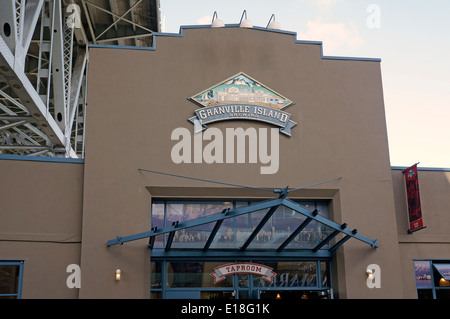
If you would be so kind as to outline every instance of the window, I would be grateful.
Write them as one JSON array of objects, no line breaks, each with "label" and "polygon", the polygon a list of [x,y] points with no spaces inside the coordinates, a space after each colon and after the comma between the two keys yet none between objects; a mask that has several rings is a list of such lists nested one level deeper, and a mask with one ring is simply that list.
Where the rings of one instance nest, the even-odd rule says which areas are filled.
[{"label": "window", "polygon": [[450,299],[450,261],[440,260],[415,260],[414,263],[415,274],[418,299]]},{"label": "window", "polygon": [[23,271],[23,261],[0,261],[0,299],[17,299],[21,298],[22,275]]}]

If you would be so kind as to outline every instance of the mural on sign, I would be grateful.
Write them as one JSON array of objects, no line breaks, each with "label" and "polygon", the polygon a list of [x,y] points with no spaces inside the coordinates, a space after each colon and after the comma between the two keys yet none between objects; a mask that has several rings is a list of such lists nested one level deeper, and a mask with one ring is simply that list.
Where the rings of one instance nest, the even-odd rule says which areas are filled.
[{"label": "mural on sign", "polygon": [[240,119],[262,121],[280,127],[280,132],[286,135],[291,135],[291,128],[298,124],[290,119],[291,115],[283,110],[294,102],[286,98],[245,74],[241,72],[189,98],[193,102],[201,106],[201,109],[195,110],[196,115],[188,120],[198,126],[197,131],[206,129],[206,124],[219,121]]},{"label": "mural on sign", "polygon": [[285,108],[293,103],[293,102],[270,89],[243,73],[240,73],[190,98],[192,101],[196,102],[202,106],[207,107],[237,103],[237,102],[242,103],[251,104],[268,107],[278,110]]}]

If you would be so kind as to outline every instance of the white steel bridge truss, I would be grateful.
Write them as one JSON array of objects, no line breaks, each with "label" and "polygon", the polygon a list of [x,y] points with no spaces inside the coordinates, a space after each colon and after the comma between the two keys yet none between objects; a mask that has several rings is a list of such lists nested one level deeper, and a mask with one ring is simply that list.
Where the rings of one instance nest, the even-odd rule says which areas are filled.
[{"label": "white steel bridge truss", "polygon": [[84,158],[86,111],[88,56],[88,43],[139,46],[151,46],[153,31],[159,31],[159,0],[0,0],[0,154]]}]

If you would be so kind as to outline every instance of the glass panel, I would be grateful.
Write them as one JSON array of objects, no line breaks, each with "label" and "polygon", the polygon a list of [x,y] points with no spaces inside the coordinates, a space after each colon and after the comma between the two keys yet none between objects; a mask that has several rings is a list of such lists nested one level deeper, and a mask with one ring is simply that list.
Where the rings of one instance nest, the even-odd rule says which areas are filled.
[{"label": "glass panel", "polygon": [[437,269],[439,273],[443,278],[445,281],[449,281],[450,279],[450,264],[440,264],[434,263],[433,266]]},{"label": "glass panel", "polygon": [[433,294],[432,289],[418,289],[418,299],[433,299]]},{"label": "glass panel", "polygon": [[214,214],[220,213],[226,208],[232,208],[232,202],[210,201],[184,201],[168,201],[166,209],[167,219],[166,225],[171,225],[175,221],[183,222],[188,220],[192,220]]},{"label": "glass panel", "polygon": [[[152,204],[151,221],[151,227],[155,227],[162,228],[164,227],[164,202],[153,202]],[[154,245],[153,247],[159,248],[163,248],[164,235],[160,235],[155,237]]]},{"label": "glass panel", "polygon": [[223,262],[167,262],[167,287],[171,288],[178,287],[233,287],[233,276],[227,276],[225,279],[214,284],[214,277],[210,274],[214,272],[214,268],[223,265]]},{"label": "glass panel", "polygon": [[262,276],[254,275],[254,286],[257,287],[317,287],[317,266],[316,262],[280,262],[271,264],[262,262],[261,263],[273,268],[273,270],[276,274],[273,279],[272,283],[264,280]]},{"label": "glass panel", "polygon": [[214,226],[214,223],[206,224],[177,231],[175,233],[171,248],[195,248],[199,249],[204,247]]},{"label": "glass panel", "polygon": [[328,209],[329,203],[327,202],[323,202],[319,201],[315,203],[316,207],[317,211],[318,209],[319,216],[321,216],[328,219],[329,217]]},{"label": "glass panel", "polygon": [[450,289],[436,289],[436,299],[450,299]]},{"label": "glass panel", "polygon": [[242,201],[236,201],[235,204],[235,208],[247,207],[248,206],[253,203],[257,203],[256,202]]},{"label": "glass panel", "polygon": [[157,201],[152,203],[151,219],[151,223],[152,227],[156,227],[160,228],[164,227],[164,202],[157,202]]},{"label": "glass panel", "polygon": [[151,292],[150,295],[150,299],[162,299],[162,292]]},{"label": "glass panel", "polygon": [[[228,249],[237,247],[237,229],[240,228],[247,227],[249,224],[249,215],[242,215],[237,217],[226,219],[224,220],[215,237],[213,242],[210,247],[212,249]],[[247,201],[236,201],[235,204],[235,208],[247,207],[250,203]]]},{"label": "glass panel", "polygon": [[[286,249],[311,249],[315,247],[330,234],[331,234],[333,230],[330,227],[312,220],[286,247]],[[311,212],[318,208],[319,215],[328,218],[328,204],[320,202],[311,202],[303,201],[298,203]],[[303,216],[303,219],[299,219],[299,221],[291,226],[293,231],[297,228],[305,218]],[[293,211],[295,214],[305,216],[297,212]],[[328,244],[321,248],[327,248],[329,244]]]},{"label": "glass panel", "polygon": [[151,288],[154,289],[161,288],[162,286],[162,262],[152,262],[151,265]]},{"label": "glass panel", "polygon": [[311,212],[315,210],[317,205],[315,202],[311,201],[296,201],[296,203],[302,206]]},{"label": "glass panel", "polygon": [[241,288],[249,288],[250,278],[249,280],[250,276],[251,275],[243,273],[245,274],[238,274],[238,287]]},{"label": "glass panel", "polygon": [[160,248],[164,247],[164,236],[166,235],[162,234],[164,235],[159,235],[155,236],[154,245],[153,247],[156,248]]},{"label": "glass panel", "polygon": [[280,206],[260,231],[249,247],[249,249],[277,249],[289,236],[306,218],[302,215],[284,206]]},{"label": "glass panel", "polygon": [[237,243],[237,230],[240,229],[247,228],[249,223],[249,219],[247,215],[242,215],[244,216],[240,216],[224,220],[215,237],[212,244],[211,243],[210,249],[226,249],[235,248],[239,247]]},{"label": "glass panel", "polygon": [[[447,273],[444,267],[439,268],[435,266],[439,264],[432,263],[432,268],[434,283],[434,287],[450,287],[450,281],[447,280],[442,276]],[[442,274],[441,272],[440,270],[442,270]]]},{"label": "glass panel", "polygon": [[[210,201],[168,201],[166,204],[166,226],[171,225],[172,222],[177,221],[182,222],[220,213],[226,208],[233,208],[232,202]],[[185,248],[189,249],[196,248],[203,248],[215,224],[215,222],[194,227],[175,232],[174,239],[171,248]]]},{"label": "glass panel", "polygon": [[203,262],[167,262],[167,287],[201,287],[202,283],[203,269]]},{"label": "glass panel", "polygon": [[250,299],[250,295],[248,290],[240,290],[238,291],[239,297],[239,299]]},{"label": "glass panel", "polygon": [[[19,277],[20,271],[20,266],[16,265],[0,265],[0,294],[18,294]],[[17,298],[17,296],[5,296],[5,298]]]},{"label": "glass panel", "polygon": [[327,262],[322,262],[320,263],[321,277],[321,287],[328,287],[330,286],[329,281],[330,283],[328,264]]},{"label": "glass panel", "polygon": [[[321,223],[317,223],[318,227],[317,228],[317,244],[324,240],[335,230],[326,225]],[[330,243],[326,243],[322,248],[323,249],[329,248]],[[333,238],[338,238],[336,237],[335,237]]]},{"label": "glass panel", "polygon": [[[152,206],[152,226],[160,228],[171,225],[173,221],[183,222],[215,214],[219,214],[226,208],[233,209],[233,203],[236,208],[248,206],[261,201],[175,201],[153,201]],[[250,244],[249,249],[264,249],[269,250],[278,248],[299,225],[306,219],[304,215],[281,205]],[[263,210],[224,220],[209,249],[239,249],[243,245],[255,228],[270,209]],[[203,248],[215,223],[211,223],[176,232],[171,248],[199,249]],[[285,249],[312,249],[333,231],[328,226],[312,221]],[[328,218],[328,202],[323,201],[296,201],[311,212],[317,208],[321,216]],[[155,237],[154,247],[163,248],[164,235]]]},{"label": "glass panel", "polygon": [[418,288],[423,287],[432,287],[431,272],[431,263],[428,261],[414,261],[415,274],[416,280],[416,285]]},{"label": "glass panel", "polygon": [[210,247],[210,249],[229,249],[227,248],[236,249],[242,247],[245,242],[249,237],[259,222],[267,213],[268,209],[261,210],[251,213],[233,218],[228,219],[223,222]]}]

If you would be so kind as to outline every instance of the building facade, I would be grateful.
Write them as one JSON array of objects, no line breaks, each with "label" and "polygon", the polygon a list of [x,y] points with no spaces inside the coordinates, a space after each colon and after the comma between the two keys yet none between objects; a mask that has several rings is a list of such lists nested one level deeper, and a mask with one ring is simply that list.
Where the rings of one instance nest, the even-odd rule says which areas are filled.
[{"label": "building facade", "polygon": [[[141,48],[101,45],[89,45],[85,158],[79,159],[0,155],[1,192],[0,263],[5,296],[28,298],[217,298],[266,299],[287,298],[334,299],[377,298],[444,298],[450,295],[445,278],[445,266],[450,263],[449,211],[450,171],[443,169],[419,169],[421,207],[426,228],[408,234],[408,213],[403,168],[390,167],[380,59],[323,56],[321,42],[299,41],[294,33],[263,28],[243,28],[234,25],[223,28],[203,26],[182,27],[179,34],[154,34],[153,47]],[[264,101],[223,98],[213,90],[237,75],[250,79],[267,92],[275,92],[276,97],[267,95]],[[229,85],[228,93],[244,93],[245,81]],[[222,103],[222,114],[216,108],[217,104],[202,105],[196,96]]]}]

